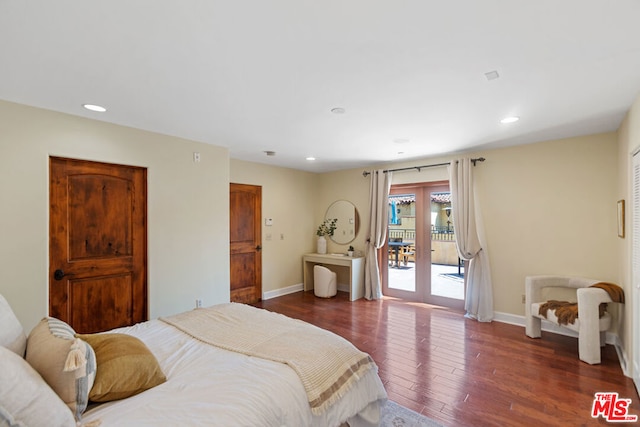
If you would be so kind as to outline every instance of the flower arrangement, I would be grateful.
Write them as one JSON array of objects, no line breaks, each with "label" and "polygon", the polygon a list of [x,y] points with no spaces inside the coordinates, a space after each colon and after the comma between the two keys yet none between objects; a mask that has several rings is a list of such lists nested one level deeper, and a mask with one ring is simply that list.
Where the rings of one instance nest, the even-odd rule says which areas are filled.
[{"label": "flower arrangement", "polygon": [[317,236],[323,236],[327,235],[332,237],[336,228],[337,218],[333,218],[335,219],[327,219],[322,223],[321,223],[316,232]]}]

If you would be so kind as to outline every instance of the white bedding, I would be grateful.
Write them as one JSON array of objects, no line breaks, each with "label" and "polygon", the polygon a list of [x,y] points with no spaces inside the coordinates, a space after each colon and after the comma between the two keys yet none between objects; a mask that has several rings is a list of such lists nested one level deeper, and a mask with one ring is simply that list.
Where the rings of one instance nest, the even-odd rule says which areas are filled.
[{"label": "white bedding", "polygon": [[84,424],[98,419],[102,422],[101,427],[118,426],[242,426],[252,427],[283,426],[293,427],[312,426],[324,427],[338,426],[347,419],[351,427],[378,426],[380,404],[386,399],[386,393],[377,373],[373,370],[362,377],[348,394],[321,416],[312,415],[303,385],[293,370],[284,364],[247,356],[214,347],[196,340],[158,319],[114,331],[129,334],[141,339],[155,355],[167,378],[165,383],[132,397],[91,408],[83,416]]}]

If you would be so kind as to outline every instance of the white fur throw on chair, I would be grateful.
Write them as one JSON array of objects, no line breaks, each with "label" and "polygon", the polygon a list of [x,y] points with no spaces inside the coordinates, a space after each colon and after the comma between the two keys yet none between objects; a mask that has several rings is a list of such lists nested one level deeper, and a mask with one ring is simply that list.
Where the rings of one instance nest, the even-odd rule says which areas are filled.
[{"label": "white fur throw on chair", "polygon": [[[605,346],[605,335],[611,324],[611,317],[606,311],[601,318],[599,307],[601,303],[624,302],[624,296],[621,288],[611,284],[605,284],[598,280],[575,277],[551,276],[527,276],[525,282],[526,335],[532,338],[541,338],[541,320],[545,319],[560,326],[577,332],[579,337],[579,359],[590,364],[598,364],[602,361],[600,347]],[[550,308],[547,312],[546,317],[540,314],[540,306],[546,303],[542,299],[542,288],[573,288],[577,290],[577,317],[574,322],[565,324],[558,321],[555,308]],[[598,287],[601,283],[606,288],[612,288],[619,293],[614,300],[607,291]]]}]

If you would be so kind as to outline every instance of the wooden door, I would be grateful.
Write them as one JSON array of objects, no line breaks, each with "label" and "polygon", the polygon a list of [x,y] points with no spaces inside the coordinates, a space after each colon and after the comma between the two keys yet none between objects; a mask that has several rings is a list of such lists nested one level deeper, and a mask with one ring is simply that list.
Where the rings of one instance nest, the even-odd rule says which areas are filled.
[{"label": "wooden door", "polygon": [[147,320],[146,209],[146,169],[142,168],[51,157],[50,162],[49,298],[49,314],[68,323],[79,333],[98,332]]},{"label": "wooden door", "polygon": [[231,183],[230,188],[230,298],[231,302],[253,303],[261,300],[262,293],[261,226],[261,186],[256,186]]}]

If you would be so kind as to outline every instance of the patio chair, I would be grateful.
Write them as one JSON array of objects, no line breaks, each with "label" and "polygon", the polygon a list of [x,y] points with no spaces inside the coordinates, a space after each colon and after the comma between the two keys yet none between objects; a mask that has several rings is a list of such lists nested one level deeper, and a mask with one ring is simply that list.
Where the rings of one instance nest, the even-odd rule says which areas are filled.
[{"label": "patio chair", "polygon": [[415,264],[415,245],[412,244],[404,248],[403,247],[402,258],[403,262],[405,266],[410,262],[414,262]]}]

